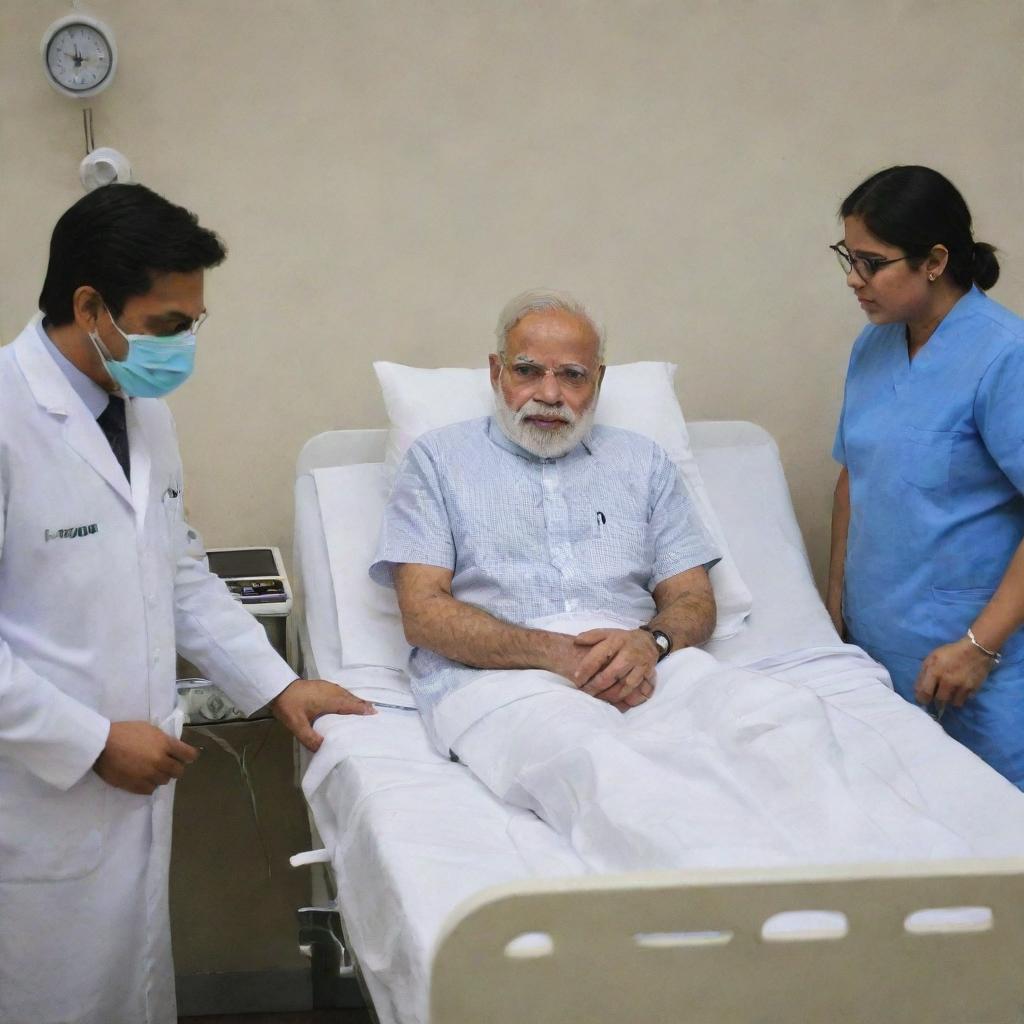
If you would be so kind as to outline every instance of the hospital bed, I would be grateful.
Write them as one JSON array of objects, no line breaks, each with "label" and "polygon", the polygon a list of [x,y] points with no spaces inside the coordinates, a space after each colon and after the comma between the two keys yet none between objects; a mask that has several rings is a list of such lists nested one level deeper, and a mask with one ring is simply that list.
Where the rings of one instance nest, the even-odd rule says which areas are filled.
[{"label": "hospital bed", "polygon": [[[1024,1022],[1024,860],[1015,859],[595,876],[587,873],[569,845],[532,814],[496,801],[463,766],[438,756],[424,735],[402,672],[346,656],[339,623],[369,559],[387,483],[374,473],[384,454],[385,430],[333,431],[308,441],[297,464],[294,566],[303,605],[298,637],[306,673],[334,679],[381,706],[370,730],[359,719],[321,719],[325,745],[305,770],[304,787],[324,850],[301,861],[324,861],[337,896],[347,952],[353,953],[381,1024],[544,1022],[658,1022],[905,1021]],[[690,423],[693,452],[754,604],[748,625],[738,634],[708,647],[721,660],[769,669],[783,677],[808,658],[843,658],[845,653],[814,586],[775,443],[765,431],[749,422]],[[975,794],[959,825],[978,831],[1007,814],[1023,816],[1024,797],[882,685],[841,695],[934,773],[937,794],[954,785]],[[362,464],[362,483],[339,495],[337,467]],[[363,629],[371,630],[381,607],[369,610]],[[338,550],[350,556],[348,570],[338,571]],[[371,601],[393,600],[384,590]]]}]

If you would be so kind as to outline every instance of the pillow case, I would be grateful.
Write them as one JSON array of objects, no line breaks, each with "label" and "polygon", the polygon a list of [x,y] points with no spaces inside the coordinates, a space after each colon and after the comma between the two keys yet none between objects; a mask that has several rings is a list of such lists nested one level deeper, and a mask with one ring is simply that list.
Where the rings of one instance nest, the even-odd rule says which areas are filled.
[{"label": "pillow case", "polygon": [[[710,573],[718,610],[715,639],[724,639],[740,630],[751,609],[752,596],[739,574],[694,457],[685,420],[674,389],[675,363],[646,361],[607,367],[594,422],[630,430],[652,439],[664,448],[678,469],[704,523],[723,557]],[[385,466],[388,482],[392,482],[405,452],[421,434],[450,424],[491,414],[494,400],[487,369],[446,368],[426,369],[377,360],[374,364],[390,423],[386,447]]]},{"label": "pillow case", "polygon": [[313,471],[333,590],[343,668],[381,667],[399,672],[392,681],[395,689],[409,693],[405,675],[410,649],[406,641],[394,590],[374,584],[367,573],[375,555],[381,522],[389,488],[382,464],[374,463],[318,468]]}]

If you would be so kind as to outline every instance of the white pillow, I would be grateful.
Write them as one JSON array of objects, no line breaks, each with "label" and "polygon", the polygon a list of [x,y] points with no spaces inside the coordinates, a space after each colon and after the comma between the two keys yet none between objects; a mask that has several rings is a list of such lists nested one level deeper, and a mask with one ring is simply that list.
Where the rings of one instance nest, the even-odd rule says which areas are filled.
[{"label": "white pillow", "polygon": [[[691,450],[686,423],[673,386],[676,364],[657,362],[638,362],[607,367],[594,422],[627,429],[651,438],[665,449],[682,476],[703,522],[712,535],[723,559],[710,571],[719,617],[713,637],[721,640],[738,632],[751,610],[752,596],[739,574]],[[380,361],[373,363],[380,384],[391,427],[388,434],[385,461],[388,480],[392,482],[407,449],[423,433],[446,425],[491,414],[494,399],[487,369],[442,368],[427,369]]]},{"label": "white pillow", "polygon": [[[367,573],[373,561],[389,487],[382,463],[321,468],[313,470],[333,587],[343,668],[374,666],[405,672],[410,650],[405,638],[394,590],[374,584]],[[396,687],[408,693],[408,686],[403,675],[395,681]]]}]

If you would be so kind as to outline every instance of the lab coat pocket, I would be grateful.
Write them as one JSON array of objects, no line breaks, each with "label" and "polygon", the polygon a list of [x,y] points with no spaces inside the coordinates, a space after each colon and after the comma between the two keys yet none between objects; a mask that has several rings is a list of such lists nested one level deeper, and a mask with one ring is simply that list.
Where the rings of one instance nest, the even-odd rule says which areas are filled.
[{"label": "lab coat pocket", "polygon": [[184,527],[182,501],[180,485],[172,485],[162,494],[161,503],[164,523],[168,558],[173,568],[176,564],[184,547]]},{"label": "lab coat pocket", "polygon": [[95,870],[101,860],[107,828],[107,785],[92,770],[66,792],[58,789],[17,765],[0,769],[0,882],[42,882],[68,880],[85,876]]},{"label": "lab coat pocket", "polygon": [[957,432],[927,430],[910,426],[903,440],[900,455],[901,474],[904,480],[918,488],[927,489],[943,488],[949,485],[953,446]]}]

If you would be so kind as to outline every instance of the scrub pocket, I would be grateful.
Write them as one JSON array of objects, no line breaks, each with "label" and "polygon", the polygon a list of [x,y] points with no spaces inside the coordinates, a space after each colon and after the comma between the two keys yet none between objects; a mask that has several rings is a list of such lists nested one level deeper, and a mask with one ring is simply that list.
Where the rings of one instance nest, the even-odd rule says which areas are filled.
[{"label": "scrub pocket", "polygon": [[900,461],[901,475],[905,481],[919,488],[932,489],[947,487],[950,479],[953,445],[957,435],[954,431],[932,431],[910,426],[901,444]]},{"label": "scrub pocket", "polygon": [[[994,595],[996,588],[968,588],[955,590],[932,587],[932,595],[937,605],[949,607],[957,617],[957,624],[949,630],[952,639],[956,638],[953,634],[963,635],[968,627],[978,616]],[[1024,628],[1016,630],[1008,639],[1001,650],[1001,665],[1009,665],[1019,663],[1024,657]]]}]

